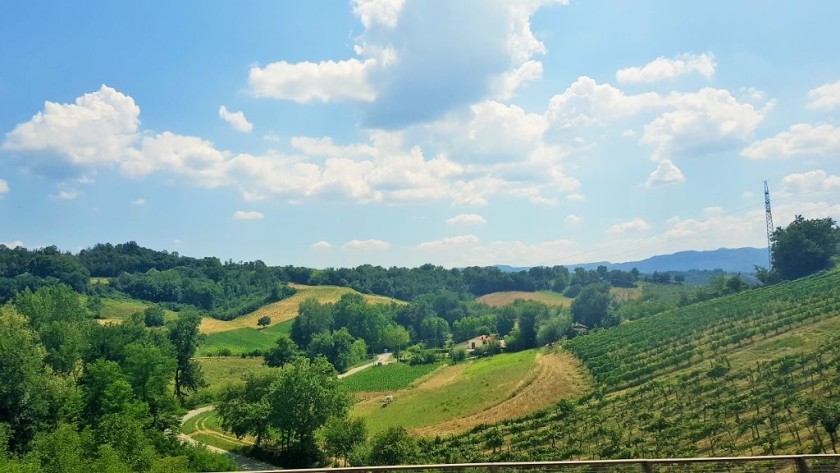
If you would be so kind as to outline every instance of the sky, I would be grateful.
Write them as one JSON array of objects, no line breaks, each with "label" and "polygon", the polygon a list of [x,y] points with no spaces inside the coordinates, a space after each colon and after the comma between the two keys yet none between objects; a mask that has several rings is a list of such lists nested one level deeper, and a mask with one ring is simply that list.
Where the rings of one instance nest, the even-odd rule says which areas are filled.
[{"label": "sky", "polygon": [[221,1],[217,0],[120,2],[97,0],[74,2],[34,0],[0,2],[0,244],[33,248],[51,245],[75,252],[101,242],[133,242],[190,256],[318,267],[354,266],[367,263],[386,266],[549,265],[600,261],[623,262],[676,251],[766,246],[763,184],[769,183],[775,224],[784,227],[799,213],[807,218],[840,217],[840,58],[836,33],[840,2],[725,1],[419,0]]}]

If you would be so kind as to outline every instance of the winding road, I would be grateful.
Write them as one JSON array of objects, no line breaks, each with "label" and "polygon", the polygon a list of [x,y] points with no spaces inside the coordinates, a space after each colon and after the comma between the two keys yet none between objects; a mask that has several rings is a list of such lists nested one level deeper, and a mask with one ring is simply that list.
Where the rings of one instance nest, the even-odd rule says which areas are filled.
[{"label": "winding road", "polygon": [[[277,466],[257,460],[216,447],[205,444],[193,438],[186,434],[181,433],[178,438],[187,443],[195,445],[201,445],[208,449],[209,451],[225,455],[235,461],[239,470],[244,471],[277,470]],[[392,359],[392,353],[385,353],[377,356],[376,360],[366,364],[358,366],[338,375],[339,379],[352,375],[358,372],[372,367],[378,364],[383,365],[397,361]],[[191,410],[184,415],[181,419],[182,426],[192,418],[215,409],[215,405],[210,405]]]}]

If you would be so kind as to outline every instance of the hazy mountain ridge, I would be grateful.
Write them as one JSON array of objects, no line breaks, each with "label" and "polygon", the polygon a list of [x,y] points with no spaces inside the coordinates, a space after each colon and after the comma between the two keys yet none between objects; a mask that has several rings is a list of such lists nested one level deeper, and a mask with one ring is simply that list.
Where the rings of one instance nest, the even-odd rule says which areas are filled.
[{"label": "hazy mountain ridge", "polygon": [[[604,265],[610,270],[616,269],[626,271],[636,268],[642,273],[649,273],[667,271],[711,270],[720,269],[728,273],[753,273],[755,266],[768,266],[768,254],[766,248],[757,248],[745,247],[743,248],[722,248],[715,250],[698,251],[694,250],[682,251],[671,254],[653,256],[642,260],[618,263],[613,263],[606,261],[568,265],[569,268],[581,267],[588,270],[595,269],[599,266]],[[502,272],[515,272],[528,269],[528,267],[514,267],[506,265],[496,265]]]}]

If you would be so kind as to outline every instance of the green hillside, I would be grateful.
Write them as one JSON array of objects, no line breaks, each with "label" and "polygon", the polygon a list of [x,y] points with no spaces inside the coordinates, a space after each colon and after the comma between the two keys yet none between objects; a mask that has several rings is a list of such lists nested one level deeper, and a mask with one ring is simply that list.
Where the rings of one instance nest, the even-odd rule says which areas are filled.
[{"label": "green hillside", "polygon": [[569,341],[564,346],[582,360],[599,384],[594,392],[574,402],[561,402],[553,408],[491,426],[479,426],[468,433],[426,445],[429,461],[533,460],[579,458],[661,457],[829,452],[834,448],[824,424],[830,427],[840,414],[840,272],[830,272],[685,307]]}]

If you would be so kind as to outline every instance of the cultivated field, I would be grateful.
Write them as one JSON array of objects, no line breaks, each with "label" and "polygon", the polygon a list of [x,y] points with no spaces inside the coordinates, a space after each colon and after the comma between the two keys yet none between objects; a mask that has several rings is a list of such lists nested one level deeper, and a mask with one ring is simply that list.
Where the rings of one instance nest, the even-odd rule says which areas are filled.
[{"label": "cultivated field", "polygon": [[[574,397],[586,390],[589,384],[577,361],[568,354],[554,353],[537,353],[534,349],[523,352],[499,355],[450,366],[444,366],[407,389],[359,396],[363,398],[353,409],[353,414],[365,418],[370,432],[377,432],[391,426],[400,425],[417,434],[426,435],[460,432],[482,423],[496,421],[530,412],[550,405],[561,399]],[[392,394],[394,401],[385,407],[381,407],[385,394]]]},{"label": "cultivated field", "polygon": [[563,294],[550,291],[527,292],[521,291],[506,291],[487,294],[477,298],[477,301],[493,307],[500,307],[509,305],[518,300],[531,300],[541,302],[547,305],[569,307],[573,299],[565,296]]}]

